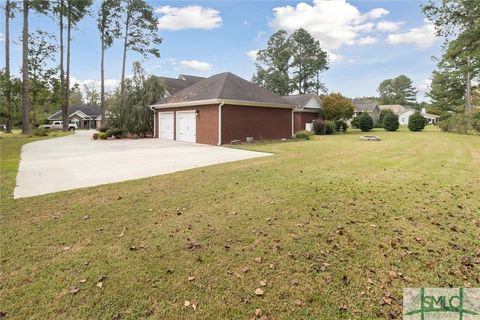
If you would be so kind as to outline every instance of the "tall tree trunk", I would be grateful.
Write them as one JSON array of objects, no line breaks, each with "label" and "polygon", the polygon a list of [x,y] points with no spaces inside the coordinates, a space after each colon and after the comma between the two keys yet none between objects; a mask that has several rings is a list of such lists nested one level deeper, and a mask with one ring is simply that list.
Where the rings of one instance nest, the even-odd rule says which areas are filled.
[{"label": "tall tree trunk", "polygon": [[69,110],[70,100],[69,102],[70,96],[70,60],[71,38],[71,0],[67,0],[67,46],[66,67],[65,92],[66,117],[63,124],[65,131],[68,130],[69,122]]},{"label": "tall tree trunk", "polygon": [[104,77],[104,64],[105,42],[105,19],[104,12],[102,12],[101,39],[101,126],[105,126],[105,96]]},{"label": "tall tree trunk", "polygon": [[10,0],[7,0],[5,6],[5,64],[6,86],[5,90],[6,102],[6,108],[8,115],[6,122],[6,133],[11,133],[12,127],[13,112],[12,108],[11,97],[11,89],[10,66],[10,43],[9,39],[10,37],[9,30],[9,26],[11,11],[11,5]]},{"label": "tall tree trunk", "polygon": [[123,96],[124,85],[125,73],[126,59],[128,43],[129,21],[130,23],[130,13],[127,8],[127,16],[125,26],[125,34],[124,43],[123,60],[122,65],[121,86],[121,95]]},{"label": "tall tree trunk", "polygon": [[22,81],[23,79],[22,88],[22,134],[30,134],[29,115],[29,81],[28,58],[28,31],[29,27],[28,23],[29,11],[29,0],[23,0],[23,17],[22,52]]},{"label": "tall tree trunk", "polygon": [[465,108],[466,113],[471,114],[472,112],[472,104],[471,85],[472,80],[471,71],[471,61],[470,57],[467,57],[467,69],[466,97],[466,103]]},{"label": "tall tree trunk", "polygon": [[64,131],[68,130],[68,110],[65,101],[65,85],[64,62],[64,41],[63,36],[64,26],[63,22],[64,10],[64,0],[60,0],[60,14],[59,18],[60,40],[60,83],[61,89],[60,87],[61,100],[60,98],[62,111],[63,129]]}]

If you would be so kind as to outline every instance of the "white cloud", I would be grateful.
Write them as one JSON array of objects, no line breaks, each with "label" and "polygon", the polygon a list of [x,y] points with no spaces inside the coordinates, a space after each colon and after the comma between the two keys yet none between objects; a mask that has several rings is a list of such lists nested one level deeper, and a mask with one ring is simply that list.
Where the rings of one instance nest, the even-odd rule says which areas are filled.
[{"label": "white cloud", "polygon": [[190,6],[178,8],[179,7],[163,6],[156,9],[155,12],[161,14],[161,15],[158,21],[158,25],[159,29],[171,30],[194,29],[210,29],[220,27],[222,23],[222,19],[218,10],[208,8],[204,8],[200,6]]},{"label": "white cloud", "polygon": [[338,54],[336,54],[332,52],[327,50],[327,52],[328,58],[331,63],[335,63],[342,62],[344,59],[344,57]]},{"label": "white cloud", "polygon": [[1,32],[0,33],[0,42],[4,42],[5,40],[5,34]]},{"label": "white cloud", "polygon": [[366,14],[367,17],[373,19],[377,19],[384,16],[389,14],[389,11],[385,9],[381,8],[376,8],[370,11]]},{"label": "white cloud", "polygon": [[[84,85],[91,86],[93,83],[93,85],[98,91],[100,94],[101,84],[100,80],[87,79],[85,80],[80,80],[72,76],[70,76],[70,86],[72,86],[76,83],[78,83],[82,92],[84,91]],[[110,92],[114,91],[114,90],[119,83],[119,80],[113,79],[105,79],[104,83],[106,92]]]},{"label": "white cloud", "polygon": [[180,61],[180,64],[183,66],[196,71],[208,71],[211,67],[211,65],[210,64],[205,62],[201,62],[197,60],[183,60],[185,61]]},{"label": "white cloud", "polygon": [[402,25],[406,22],[402,21],[395,22],[391,21],[383,20],[379,22],[378,21],[376,28],[378,30],[384,32],[394,32],[400,29],[401,25]]},{"label": "white cloud", "polygon": [[372,21],[388,14],[388,11],[382,8],[377,8],[365,13],[360,12],[356,7],[344,0],[330,1],[314,0],[312,5],[303,2],[299,3],[294,7],[288,5],[274,8],[274,17],[271,22],[271,26],[278,29],[283,29],[288,32],[292,32],[299,28],[304,28],[318,40],[319,40],[322,47],[330,50],[339,48],[343,45],[351,45],[356,44],[362,33],[372,31],[374,27]]},{"label": "white cloud", "polygon": [[378,38],[370,36],[366,36],[366,37],[359,38],[357,42],[360,45],[367,45],[376,43],[378,40]]},{"label": "white cloud", "polygon": [[255,61],[256,60],[259,49],[254,49],[256,50],[251,50],[247,52],[246,53],[247,56],[251,58],[251,59]]},{"label": "white cloud", "polygon": [[421,48],[427,48],[433,46],[437,38],[435,34],[435,26],[431,23],[425,20],[425,24],[421,27],[415,28],[411,28],[408,32],[392,34],[388,35],[386,42],[393,45],[404,44],[414,44]]}]

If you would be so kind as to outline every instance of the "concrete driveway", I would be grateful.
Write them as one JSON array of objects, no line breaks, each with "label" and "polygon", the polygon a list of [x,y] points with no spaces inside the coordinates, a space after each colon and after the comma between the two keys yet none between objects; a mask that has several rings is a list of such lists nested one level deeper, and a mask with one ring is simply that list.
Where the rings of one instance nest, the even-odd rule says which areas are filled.
[{"label": "concrete driveway", "polygon": [[91,139],[93,131],[77,131],[75,135],[30,143],[22,146],[21,159],[13,198],[27,197],[68,190],[160,175],[215,164],[267,156],[271,154],[220,147],[157,139],[119,140],[105,140],[95,141]]}]

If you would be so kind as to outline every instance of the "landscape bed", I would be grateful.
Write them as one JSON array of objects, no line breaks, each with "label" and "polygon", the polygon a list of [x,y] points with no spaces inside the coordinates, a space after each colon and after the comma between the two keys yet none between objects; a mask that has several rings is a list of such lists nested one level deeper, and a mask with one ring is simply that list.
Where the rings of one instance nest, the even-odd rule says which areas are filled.
[{"label": "landscape bed", "polygon": [[34,138],[0,138],[2,169],[0,312],[8,319],[250,319],[264,315],[271,319],[380,319],[401,317],[402,289],[406,287],[480,287],[480,200],[480,137],[445,133],[429,127],[426,132],[412,133],[403,128],[398,132],[372,131],[382,139],[380,143],[365,143],[360,140],[361,133],[353,129],[342,135],[318,136],[309,141],[235,146],[252,150],[272,152],[275,156],[207,167],[150,178],[17,200],[12,199],[21,145]]}]

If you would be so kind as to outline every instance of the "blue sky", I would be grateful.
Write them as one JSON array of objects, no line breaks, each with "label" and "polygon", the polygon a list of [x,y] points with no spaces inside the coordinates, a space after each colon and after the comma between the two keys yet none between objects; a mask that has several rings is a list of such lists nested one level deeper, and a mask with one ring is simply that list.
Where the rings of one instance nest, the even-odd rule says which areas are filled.
[{"label": "blue sky", "polygon": [[[379,83],[384,79],[404,74],[411,78],[420,91],[418,97],[420,101],[426,99],[422,93],[428,86],[428,80],[435,65],[431,57],[440,55],[441,39],[435,37],[433,25],[425,19],[419,8],[424,1],[409,0],[367,1],[341,0],[325,1],[321,0],[305,1],[149,1],[159,18],[159,34],[164,39],[160,47],[161,57],[144,59],[130,51],[128,57],[128,67],[134,61],[140,61],[149,74],[175,77],[180,73],[207,76],[221,72],[229,71],[249,80],[255,69],[253,57],[256,50],[264,48],[270,34],[281,28],[290,32],[300,27],[307,29],[331,55],[330,69],[323,74],[323,79],[329,91],[338,91],[350,97],[375,95]],[[71,66],[73,80],[82,83],[97,83],[100,78],[100,44],[94,14],[79,24],[73,35]],[[117,41],[113,47],[107,51],[106,66],[106,77],[109,87],[113,87],[120,77],[122,56],[121,41]],[[11,22],[12,56],[12,70],[19,75],[21,59],[21,46],[20,39],[22,23],[20,14]],[[38,28],[56,33],[56,23],[50,18],[31,14],[30,25],[31,30]],[[4,62],[4,17],[1,17],[0,60]],[[99,3],[95,2],[95,13]]]}]

